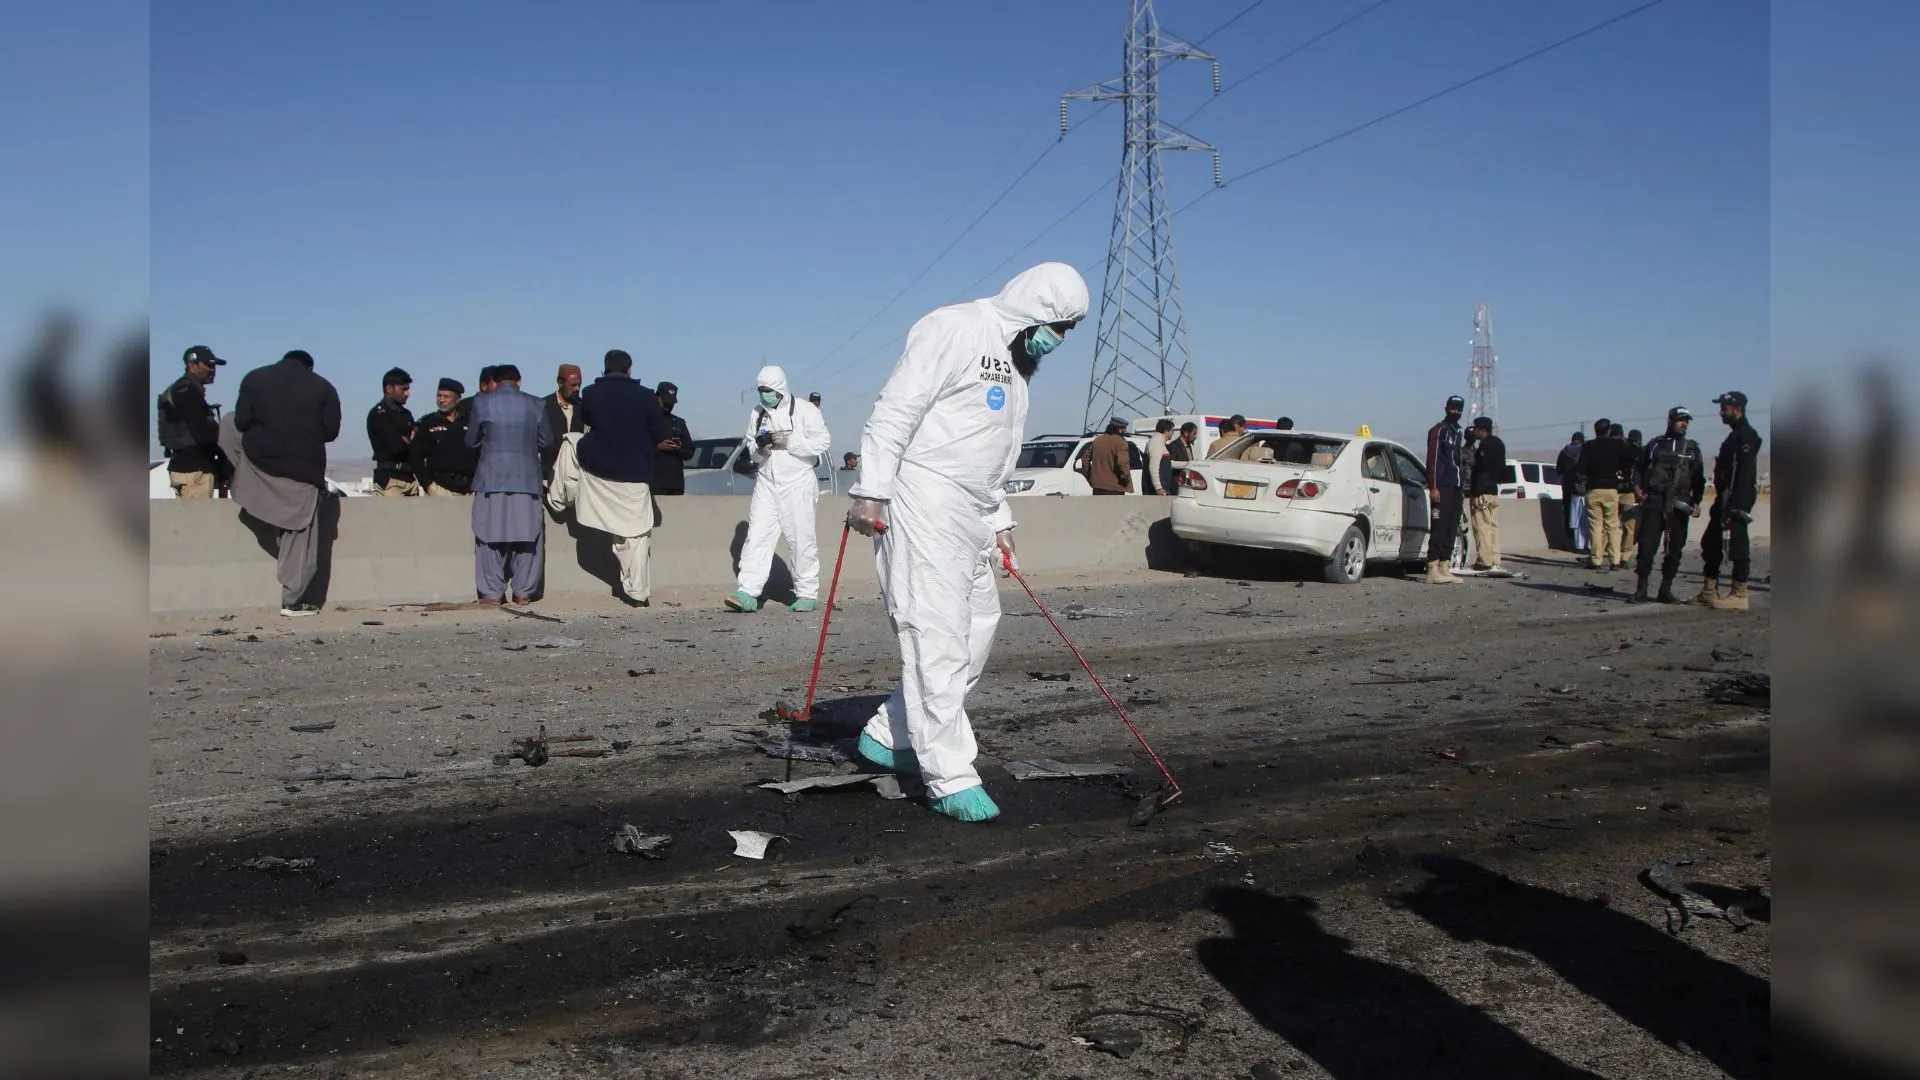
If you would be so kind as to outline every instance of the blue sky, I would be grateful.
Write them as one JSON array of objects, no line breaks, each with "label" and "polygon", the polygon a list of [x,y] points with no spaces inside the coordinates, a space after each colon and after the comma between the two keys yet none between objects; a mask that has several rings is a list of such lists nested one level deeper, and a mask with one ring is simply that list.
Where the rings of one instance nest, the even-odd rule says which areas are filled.
[{"label": "blue sky", "polygon": [[[1098,296],[1113,198],[1101,195],[982,287],[966,288],[1113,173],[1120,157],[1117,109],[1085,122],[948,257],[852,342],[838,347],[1057,136],[1058,95],[1119,71],[1123,0],[892,5],[359,2],[303,5],[177,0],[155,8],[152,29],[152,321],[157,392],[188,344],[205,343],[235,361],[213,396],[229,402],[241,371],[297,346],[313,353],[356,417],[334,454],[358,457],[380,372],[398,363],[421,384],[511,360],[544,392],[556,364],[628,348],[645,380],[674,379],[697,437],[733,434],[762,358],[826,394],[836,447],[851,448],[906,326],[933,306],[994,289],[1021,266],[1052,257],[1078,265]],[[1501,366],[1501,417],[1513,445],[1556,446],[1574,417],[1651,417],[1736,386],[1769,405],[1769,35],[1765,7],[1746,0],[1674,0],[1525,66],[1214,194],[1173,225],[1203,407],[1414,437],[1465,382],[1474,303],[1492,301]],[[1190,124],[1235,175],[1634,6],[1629,0],[1398,0],[1213,103]],[[1365,6],[1362,0],[1270,0],[1209,42],[1229,83]],[[1033,431],[1078,427],[1093,340],[1083,331],[1047,362],[1036,385]],[[1249,0],[1162,0],[1166,28],[1198,38],[1246,7]],[[1191,63],[1165,73],[1165,113],[1177,119],[1206,99],[1207,68]],[[1194,153],[1167,162],[1176,206],[1207,190],[1210,161]]]}]

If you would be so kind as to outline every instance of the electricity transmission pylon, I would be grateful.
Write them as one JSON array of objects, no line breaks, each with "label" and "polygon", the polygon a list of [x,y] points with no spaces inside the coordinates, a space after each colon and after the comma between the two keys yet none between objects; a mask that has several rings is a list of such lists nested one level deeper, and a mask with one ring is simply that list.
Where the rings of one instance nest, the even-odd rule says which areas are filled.
[{"label": "electricity transmission pylon", "polygon": [[1493,346],[1492,322],[1489,303],[1480,302],[1475,313],[1469,386],[1468,420],[1483,416],[1493,419],[1497,428],[1497,408],[1496,357]]},{"label": "electricity transmission pylon", "polygon": [[1086,430],[1095,430],[1109,417],[1135,418],[1194,411],[1194,375],[1172,246],[1171,219],[1160,155],[1164,149],[1214,152],[1214,184],[1221,186],[1218,150],[1160,119],[1159,74],[1163,61],[1204,60],[1213,63],[1213,93],[1222,89],[1217,59],[1194,45],[1161,31],[1152,0],[1131,0],[1131,15],[1125,42],[1123,75],[1062,96],[1060,107],[1062,134],[1066,134],[1068,100],[1119,102],[1125,111],[1123,152],[1084,421]]}]

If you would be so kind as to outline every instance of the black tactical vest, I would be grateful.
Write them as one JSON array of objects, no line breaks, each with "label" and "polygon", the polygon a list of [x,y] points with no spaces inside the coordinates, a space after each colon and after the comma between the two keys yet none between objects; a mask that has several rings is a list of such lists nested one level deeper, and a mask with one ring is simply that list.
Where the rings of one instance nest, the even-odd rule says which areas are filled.
[{"label": "black tactical vest", "polygon": [[1663,437],[1656,442],[1652,462],[1643,481],[1645,490],[1651,495],[1665,496],[1688,493],[1692,487],[1694,463],[1699,453],[1697,444],[1694,440]]}]

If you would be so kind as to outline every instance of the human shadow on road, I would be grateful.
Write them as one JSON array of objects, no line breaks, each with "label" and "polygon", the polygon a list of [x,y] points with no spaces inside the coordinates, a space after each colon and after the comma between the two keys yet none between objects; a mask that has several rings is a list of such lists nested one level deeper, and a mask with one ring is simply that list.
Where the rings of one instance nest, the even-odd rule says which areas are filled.
[{"label": "human shadow on road", "polygon": [[1305,897],[1278,897],[1249,888],[1230,885],[1207,893],[1208,908],[1228,920],[1233,936],[1205,939],[1196,947],[1201,964],[1258,1021],[1341,1080],[1384,1077],[1467,1078],[1508,1077],[1551,1078],[1592,1077],[1596,1075],[1561,1061],[1417,973],[1353,953],[1350,942],[1323,929],[1314,917],[1317,902]]},{"label": "human shadow on road", "polygon": [[1670,1046],[1690,1046],[1736,1080],[1772,1074],[1768,983],[1732,964],[1714,958],[1656,928],[1605,906],[1513,880],[1463,859],[1444,856],[1423,856],[1416,862],[1434,876],[1406,900],[1410,909],[1457,940],[1481,942],[1531,954],[1559,974],[1565,981]]}]

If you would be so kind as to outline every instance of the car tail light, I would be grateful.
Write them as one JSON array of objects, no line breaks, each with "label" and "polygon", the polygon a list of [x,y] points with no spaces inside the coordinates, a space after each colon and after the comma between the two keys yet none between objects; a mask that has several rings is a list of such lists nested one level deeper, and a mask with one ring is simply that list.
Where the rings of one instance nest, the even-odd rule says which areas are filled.
[{"label": "car tail light", "polygon": [[1203,475],[1188,469],[1177,470],[1176,483],[1180,487],[1196,491],[1203,491],[1208,489],[1207,481]]},{"label": "car tail light", "polygon": [[1315,499],[1326,490],[1326,485],[1315,480],[1295,478],[1281,483],[1276,489],[1275,496],[1285,499]]},{"label": "car tail light", "polygon": [[1516,491],[1516,497],[1522,499],[1527,498],[1527,491],[1523,488]]}]

